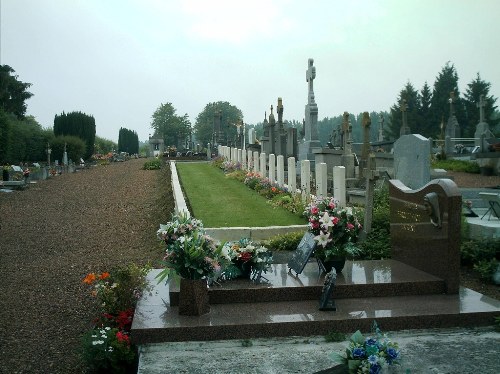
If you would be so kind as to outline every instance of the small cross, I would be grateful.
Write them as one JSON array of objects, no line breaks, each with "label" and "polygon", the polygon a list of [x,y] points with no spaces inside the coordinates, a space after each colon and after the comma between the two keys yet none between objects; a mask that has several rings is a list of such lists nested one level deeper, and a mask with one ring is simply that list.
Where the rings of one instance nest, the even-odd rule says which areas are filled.
[{"label": "small cross", "polygon": [[401,112],[406,112],[407,108],[408,108],[407,104],[406,99],[403,99],[401,102]]}]

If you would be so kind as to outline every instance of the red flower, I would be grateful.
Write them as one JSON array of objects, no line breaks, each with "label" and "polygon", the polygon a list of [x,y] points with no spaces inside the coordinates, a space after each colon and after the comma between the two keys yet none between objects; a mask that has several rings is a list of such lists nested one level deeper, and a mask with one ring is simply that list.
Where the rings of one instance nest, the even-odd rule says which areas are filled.
[{"label": "red flower", "polygon": [[110,277],[110,273],[108,272],[103,272],[99,277],[100,280],[103,280],[109,277]]},{"label": "red flower", "polygon": [[96,280],[96,275],[94,273],[90,273],[84,278],[83,282],[90,285],[91,284]]},{"label": "red flower", "polygon": [[128,346],[130,343],[130,339],[126,334],[121,332],[122,331],[118,331],[116,334],[117,339],[119,342],[123,342],[127,344]]},{"label": "red flower", "polygon": [[252,256],[251,253],[247,252],[243,252],[245,253],[241,253],[239,257],[243,262],[246,262],[250,260]]}]

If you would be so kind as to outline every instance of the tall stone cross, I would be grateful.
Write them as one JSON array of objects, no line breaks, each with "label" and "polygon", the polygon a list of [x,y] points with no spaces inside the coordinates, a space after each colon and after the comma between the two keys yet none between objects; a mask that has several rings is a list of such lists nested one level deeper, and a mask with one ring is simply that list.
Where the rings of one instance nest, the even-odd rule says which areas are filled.
[{"label": "tall stone cross", "polygon": [[402,113],[402,125],[400,131],[400,136],[411,134],[411,130],[408,125],[407,122],[407,111],[408,107],[406,99],[402,99],[400,109]]},{"label": "tall stone cross", "polygon": [[316,70],[314,66],[313,65],[314,61],[311,57],[308,60],[308,68],[306,71],[306,80],[309,84],[308,103],[315,103],[315,100],[313,88],[313,80],[315,79],[316,75]]},{"label": "tall stone cross", "polygon": [[484,95],[480,95],[480,99],[478,104],[477,105],[478,109],[479,107],[480,115],[480,121],[478,122],[482,123],[485,122],[485,115],[484,110],[486,105],[486,101],[484,99]]},{"label": "tall stone cross", "polygon": [[450,94],[449,102],[450,104],[450,118],[454,113],[454,108],[453,104],[455,100],[455,95],[454,91],[451,91]]},{"label": "tall stone cross", "polygon": [[363,138],[362,159],[367,160],[369,154],[370,148],[370,130],[371,120],[368,112],[364,112],[363,115],[362,123],[363,129]]},{"label": "tall stone cross", "polygon": [[379,122],[378,120],[379,125],[378,134],[378,141],[383,141],[384,139],[383,134],[384,122],[385,120],[382,114],[380,114],[379,117]]}]

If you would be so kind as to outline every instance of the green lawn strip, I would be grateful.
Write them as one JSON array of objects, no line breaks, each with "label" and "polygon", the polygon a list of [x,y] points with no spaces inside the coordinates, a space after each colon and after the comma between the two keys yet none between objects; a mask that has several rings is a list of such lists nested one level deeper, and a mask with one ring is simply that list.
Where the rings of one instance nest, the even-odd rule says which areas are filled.
[{"label": "green lawn strip", "polygon": [[298,216],[281,208],[274,208],[266,199],[236,180],[227,178],[221,171],[206,163],[176,163],[179,175],[186,197],[192,209],[193,216],[201,220],[205,227],[249,227],[284,226],[298,224],[306,224],[305,219]]}]

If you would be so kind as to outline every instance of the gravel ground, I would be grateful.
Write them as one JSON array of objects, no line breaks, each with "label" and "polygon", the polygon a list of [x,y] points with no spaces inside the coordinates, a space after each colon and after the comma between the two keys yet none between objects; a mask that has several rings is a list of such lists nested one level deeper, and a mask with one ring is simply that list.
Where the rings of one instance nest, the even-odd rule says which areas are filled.
[{"label": "gravel ground", "polygon": [[82,283],[83,277],[89,272],[102,272],[115,266],[132,262],[143,263],[160,259],[159,243],[155,234],[161,219],[157,204],[160,193],[160,172],[140,170],[145,160],[135,160],[95,167],[80,172],[58,176],[31,186],[27,190],[10,193],[0,193],[0,271],[2,275],[0,305],[0,373],[79,373],[83,371],[78,358],[79,341],[81,334],[90,328],[92,319],[97,316],[93,300]]},{"label": "gravel ground", "polygon": [[[78,356],[80,335],[91,327],[91,321],[96,315],[94,303],[81,281],[88,272],[102,272],[120,264],[153,262],[160,257],[161,245],[156,241],[155,234],[160,222],[168,220],[172,207],[171,200],[163,198],[170,190],[167,180],[161,172],[140,170],[145,160],[132,160],[125,162],[91,168],[80,172],[59,176],[40,182],[26,190],[0,194],[0,271],[2,275],[0,302],[0,373],[79,373],[83,371]],[[460,173],[451,173],[459,187],[486,187],[500,185],[500,176],[485,177]],[[498,287],[492,286],[490,296],[498,295]],[[461,280],[470,287],[469,276]]]}]

